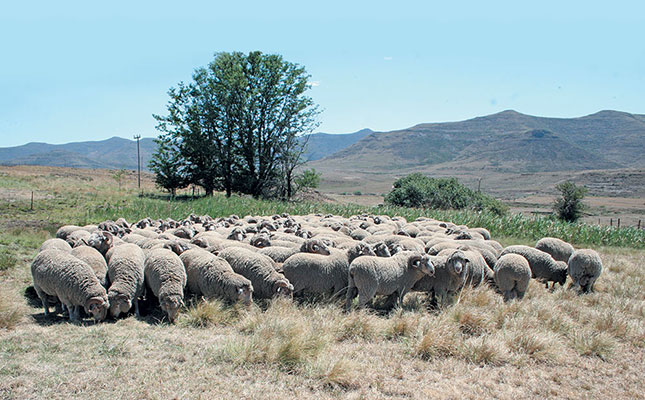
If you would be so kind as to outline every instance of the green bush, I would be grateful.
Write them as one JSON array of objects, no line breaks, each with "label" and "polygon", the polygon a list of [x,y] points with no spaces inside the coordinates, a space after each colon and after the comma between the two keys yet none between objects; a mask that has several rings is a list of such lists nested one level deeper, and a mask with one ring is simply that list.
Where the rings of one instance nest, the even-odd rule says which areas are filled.
[{"label": "green bush", "polygon": [[557,198],[555,201],[553,209],[558,219],[569,222],[576,222],[581,217],[585,207],[582,201],[587,191],[586,187],[575,185],[573,182],[567,181],[556,185],[556,189],[561,193],[561,197]]},{"label": "green bush", "polygon": [[405,207],[418,207],[447,210],[452,209],[460,210],[465,209],[486,210],[498,215],[503,215],[508,211],[508,207],[501,202],[489,196],[473,190],[459,183],[456,178],[431,178],[419,173],[414,173],[394,181],[393,190],[385,196],[385,203]]}]

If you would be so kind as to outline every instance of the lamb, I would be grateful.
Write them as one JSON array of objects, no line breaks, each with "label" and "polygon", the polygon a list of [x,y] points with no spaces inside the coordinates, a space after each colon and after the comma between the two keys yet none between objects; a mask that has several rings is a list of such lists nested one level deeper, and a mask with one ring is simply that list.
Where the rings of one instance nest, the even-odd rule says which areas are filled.
[{"label": "lamb", "polygon": [[494,269],[494,279],[497,286],[502,293],[505,302],[515,299],[522,299],[528,287],[531,276],[531,270],[528,261],[522,256],[518,254],[505,254],[496,263]]},{"label": "lamb", "polygon": [[107,273],[108,267],[104,257],[99,251],[92,247],[86,246],[78,246],[71,250],[70,254],[84,262],[91,267],[102,286],[106,287],[107,283]]},{"label": "lamb", "polygon": [[350,264],[348,276],[348,288],[346,298],[346,311],[350,310],[353,297],[359,296],[359,308],[363,307],[376,295],[396,296],[399,307],[405,295],[424,275],[433,276],[435,272],[435,268],[428,255],[420,252],[411,252],[405,251],[388,258],[373,256],[358,257]]},{"label": "lamb", "polygon": [[317,254],[298,253],[290,257],[284,262],[283,267],[284,274],[294,286],[294,294],[310,293],[327,294],[336,294],[347,288],[347,278],[350,264],[359,256],[375,256],[375,254],[368,244],[359,243],[348,249],[343,250],[331,249],[330,255],[326,256]]},{"label": "lamb", "polygon": [[308,253],[326,255],[330,254],[329,248],[325,243],[318,239],[308,239],[303,242],[299,248],[288,247],[270,246],[262,249],[257,253],[267,255],[277,263],[283,263],[291,256],[298,253]]},{"label": "lamb", "polygon": [[79,316],[79,306],[83,306],[88,315],[92,315],[96,322],[105,319],[109,305],[106,291],[99,281],[94,272],[87,264],[68,253],[56,250],[45,250],[37,254],[31,265],[31,269],[35,290],[41,300],[46,316],[49,315],[48,302],[52,297],[58,298],[68,309],[70,320],[77,320]]},{"label": "lamb", "polygon": [[134,303],[136,317],[140,317],[138,302],[139,297],[143,294],[144,286],[144,268],[145,258],[143,250],[134,244],[124,244],[111,249],[108,253],[108,278],[111,283],[108,290],[108,297],[110,301],[110,313],[112,317],[116,318],[122,313],[127,313],[132,307]]},{"label": "lamb", "polygon": [[567,276],[567,263],[556,261],[548,254],[540,250],[535,249],[531,247],[522,245],[516,245],[505,248],[502,252],[500,256],[511,253],[523,256],[529,263],[533,278],[544,281],[548,288],[548,282],[553,282],[553,287],[557,282],[564,286]]},{"label": "lamb", "polygon": [[572,278],[574,286],[579,286],[582,292],[585,293],[593,292],[593,287],[595,282],[602,272],[602,261],[597,252],[591,249],[579,249],[572,254],[568,261],[568,273]]},{"label": "lamb", "polygon": [[456,251],[448,256],[436,256],[431,258],[432,262],[435,267],[435,272],[434,276],[423,276],[412,288],[412,290],[425,292],[431,294],[433,303],[437,303],[441,307],[445,306],[451,302],[455,295],[465,284],[468,270],[467,265],[469,261],[463,251]]},{"label": "lamb", "polygon": [[43,243],[39,249],[39,252],[46,250],[56,250],[63,251],[68,253],[72,251],[72,247],[64,240],[59,238],[52,238],[47,240]]},{"label": "lamb", "polygon": [[187,286],[189,291],[198,296],[203,296],[207,298],[222,298],[230,302],[234,303],[238,301],[248,306],[252,301],[253,287],[250,280],[239,274],[235,273],[227,261],[201,248],[195,248],[184,252],[180,256],[186,270],[187,278]]},{"label": "lamb", "polygon": [[539,240],[536,244],[535,248],[539,250],[543,251],[551,255],[554,260],[567,262],[573,253],[574,249],[572,245],[560,239],[551,237],[546,237]]},{"label": "lamb", "polygon": [[144,265],[144,273],[146,285],[159,300],[160,306],[163,311],[167,313],[169,321],[173,323],[177,316],[179,309],[184,306],[183,293],[187,279],[185,269],[181,260],[175,253],[167,249],[160,248],[151,250],[147,253]]},{"label": "lamb", "polygon": [[292,296],[294,287],[285,276],[276,271],[275,262],[270,258],[266,256],[244,248],[236,247],[231,247],[223,249],[218,255],[227,261],[235,272],[245,277],[251,281],[256,298],[272,298],[277,295]]}]

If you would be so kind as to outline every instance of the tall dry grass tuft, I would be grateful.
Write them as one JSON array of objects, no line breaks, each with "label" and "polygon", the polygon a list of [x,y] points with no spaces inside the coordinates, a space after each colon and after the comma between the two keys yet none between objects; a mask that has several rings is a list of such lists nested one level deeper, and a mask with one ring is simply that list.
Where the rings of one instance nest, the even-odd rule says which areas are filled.
[{"label": "tall dry grass tuft", "polygon": [[492,365],[499,366],[509,361],[508,350],[504,342],[494,336],[487,335],[468,339],[461,348],[461,358],[475,364],[482,365]]},{"label": "tall dry grass tuft", "polygon": [[7,285],[0,285],[0,329],[14,329],[26,315],[25,307],[19,298],[19,295]]},{"label": "tall dry grass tuft", "polygon": [[578,353],[583,356],[597,357],[605,361],[607,361],[613,353],[616,346],[616,341],[608,334],[604,332],[597,332],[584,329],[580,329],[570,334],[569,337],[571,344]]},{"label": "tall dry grass tuft", "polygon": [[180,314],[178,321],[178,325],[183,326],[190,326],[199,328],[203,328],[221,325],[233,325],[240,317],[243,312],[243,306],[238,305],[230,306],[226,306],[221,300],[194,300],[185,311]]},{"label": "tall dry grass tuft", "polygon": [[322,382],[331,387],[334,388],[338,387],[344,390],[352,390],[360,388],[360,377],[357,368],[356,362],[343,358],[334,363],[321,378]]},{"label": "tall dry grass tuft", "polygon": [[355,340],[359,339],[366,340],[374,340],[380,333],[380,318],[363,309],[361,310],[353,311],[342,318],[336,334],[336,339],[339,341]]}]

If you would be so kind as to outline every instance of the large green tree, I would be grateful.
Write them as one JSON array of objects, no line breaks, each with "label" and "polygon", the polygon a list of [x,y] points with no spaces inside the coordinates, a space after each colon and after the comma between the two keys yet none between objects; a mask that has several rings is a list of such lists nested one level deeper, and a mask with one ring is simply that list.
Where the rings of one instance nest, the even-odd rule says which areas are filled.
[{"label": "large green tree", "polygon": [[192,82],[186,84],[182,83],[169,91],[168,114],[164,116],[155,115],[163,137],[171,138],[177,145],[177,150],[185,162],[189,182],[203,186],[207,194],[212,194],[213,190],[225,190],[227,195],[237,191],[255,196],[278,195],[291,196],[291,183],[294,169],[300,162],[305,143],[300,137],[311,132],[317,125],[316,118],[319,112],[312,99],[304,93],[311,87],[308,83],[309,76],[303,67],[285,60],[279,55],[269,55],[256,51],[248,54],[238,53],[217,53],[213,61],[206,66],[195,70]]}]

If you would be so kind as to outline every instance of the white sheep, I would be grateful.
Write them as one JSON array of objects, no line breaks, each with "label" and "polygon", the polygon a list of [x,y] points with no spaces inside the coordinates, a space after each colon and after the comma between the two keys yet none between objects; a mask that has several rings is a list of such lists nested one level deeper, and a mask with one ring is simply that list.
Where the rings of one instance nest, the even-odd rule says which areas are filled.
[{"label": "white sheep", "polygon": [[593,287],[595,282],[602,272],[602,261],[597,252],[591,249],[579,249],[572,254],[568,261],[568,273],[571,277],[573,281],[573,285],[579,287],[583,293],[593,292]]},{"label": "white sheep", "polygon": [[396,296],[398,304],[401,305],[404,296],[414,285],[418,281],[425,275],[431,276],[435,274],[435,269],[428,255],[418,252],[409,252],[405,251],[388,258],[373,256],[358,257],[350,264],[348,276],[348,288],[346,298],[346,310],[349,311],[354,297],[359,296],[359,308],[365,306],[375,295]]},{"label": "white sheep", "polygon": [[94,272],[87,264],[68,253],[56,250],[46,250],[39,253],[32,262],[31,269],[35,291],[40,298],[45,311],[45,315],[49,314],[48,304],[51,298],[58,298],[63,305],[68,309],[70,320],[77,320],[79,316],[79,306],[84,307],[85,311],[97,321],[103,320],[106,316],[109,305],[106,291],[99,281]]},{"label": "white sheep", "polygon": [[179,309],[184,306],[183,295],[187,279],[184,266],[180,258],[171,250],[162,248],[150,250],[146,255],[144,266],[144,272],[146,285],[158,299],[162,310],[167,313],[170,323],[174,322],[177,316]]},{"label": "white sheep", "polygon": [[70,253],[72,255],[88,264],[92,269],[99,280],[104,287],[107,285],[107,264],[104,257],[99,251],[92,247],[86,246],[79,246],[72,249]]},{"label": "white sheep", "polygon": [[127,243],[116,247],[109,250],[107,254],[108,264],[108,279],[110,283],[108,291],[108,297],[110,301],[110,313],[112,317],[116,318],[122,313],[127,313],[131,308],[134,303],[136,317],[140,316],[138,304],[139,297],[143,294],[144,288],[144,274],[145,258],[143,250],[136,245]]},{"label": "white sheep", "polygon": [[550,237],[546,237],[539,240],[536,244],[535,248],[539,250],[543,251],[551,255],[556,261],[560,261],[567,262],[574,251],[574,249],[572,245],[558,238]]},{"label": "white sheep", "polygon": [[469,261],[463,251],[454,251],[452,254],[435,256],[431,258],[432,262],[435,267],[435,272],[434,276],[424,276],[413,286],[412,290],[424,292],[431,294],[433,303],[437,303],[441,307],[445,306],[451,302],[456,294],[465,284],[468,271],[468,265]]},{"label": "white sheep", "polygon": [[531,270],[528,261],[522,256],[518,254],[507,254],[499,258],[494,268],[494,279],[498,289],[502,292],[505,302],[515,299],[522,299],[528,287],[531,276]]}]

